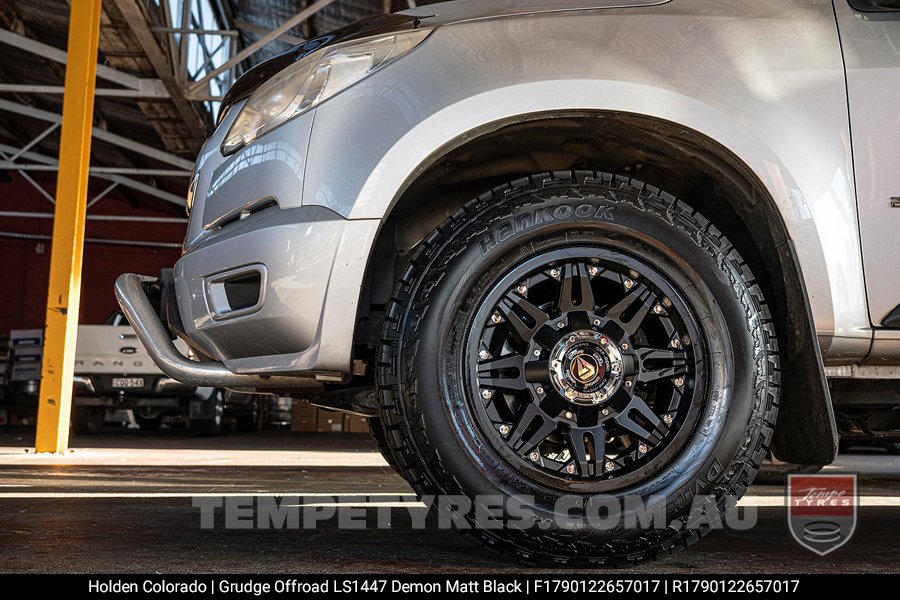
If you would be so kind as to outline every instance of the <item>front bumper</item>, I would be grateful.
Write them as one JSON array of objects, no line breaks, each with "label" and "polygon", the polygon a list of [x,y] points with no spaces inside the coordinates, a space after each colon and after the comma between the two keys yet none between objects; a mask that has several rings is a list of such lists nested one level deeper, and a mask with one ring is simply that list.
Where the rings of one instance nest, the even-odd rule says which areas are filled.
[{"label": "front bumper", "polygon": [[[281,208],[274,206],[225,227],[214,238],[185,254],[174,267],[175,294],[184,333],[194,347],[207,356],[220,361],[236,373],[275,373],[308,374],[313,372],[342,374],[349,370],[349,352],[365,265],[379,222],[374,220],[349,221],[322,207]],[[252,279],[243,296],[233,292],[229,298],[227,285]],[[346,352],[337,351],[336,346],[346,346]],[[323,347],[322,340],[328,340],[328,347]]]},{"label": "front bumper", "polygon": [[123,274],[116,280],[115,291],[119,303],[142,343],[159,368],[167,375],[183,383],[200,387],[204,386],[219,387],[229,386],[255,388],[277,387],[286,388],[293,387],[295,377],[258,377],[250,375],[236,375],[219,363],[193,361],[181,354],[175,346],[168,332],[156,312],[145,291],[144,285],[155,282],[155,279],[133,274]]},{"label": "front bumper", "polygon": [[[306,190],[305,181],[308,147],[315,111],[306,112],[229,156],[221,155],[221,143],[240,107],[232,108],[200,152],[192,181],[192,209],[182,257],[174,267],[174,284],[163,286],[169,297],[162,300],[170,323],[162,323],[148,301],[142,285],[150,280],[134,275],[120,277],[115,290],[123,308],[151,356],[165,374],[196,385],[238,388],[297,388],[314,379],[338,382],[350,372],[352,341],[365,271],[380,219],[348,219],[321,203],[326,199],[339,202],[328,184]],[[169,329],[185,340],[208,363],[189,360],[172,347]]]},{"label": "front bumper", "polygon": [[[163,306],[178,306],[172,327],[208,362],[191,361],[174,347],[169,332],[169,323],[163,323],[146,294],[145,286],[155,279],[129,274],[119,277],[115,290],[122,308],[149,353],[163,372],[178,380],[198,386],[289,389],[308,386],[311,379],[337,381],[350,371],[352,341],[361,286],[369,253],[378,225],[378,220],[348,221],[321,207],[282,209],[274,206],[222,228],[216,236],[185,254],[175,266],[174,286],[163,286],[163,293],[175,296],[160,299]],[[244,300],[237,308],[228,305],[236,300]],[[225,292],[229,283],[239,292]]]}]

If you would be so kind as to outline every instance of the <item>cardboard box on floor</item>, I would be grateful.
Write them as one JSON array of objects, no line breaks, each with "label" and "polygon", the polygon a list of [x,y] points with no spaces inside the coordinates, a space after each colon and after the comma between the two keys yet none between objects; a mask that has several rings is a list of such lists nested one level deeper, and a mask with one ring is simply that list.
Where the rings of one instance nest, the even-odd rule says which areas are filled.
[{"label": "cardboard box on floor", "polygon": [[291,431],[301,432],[356,433],[369,433],[368,419],[364,417],[320,409],[310,405],[307,400],[294,399],[292,404],[291,417]]},{"label": "cardboard box on floor", "polygon": [[344,417],[344,431],[350,433],[368,433],[369,431],[368,419],[359,415],[345,414]]},{"label": "cardboard box on floor", "polygon": [[305,400],[294,399],[292,403],[291,416],[291,431],[304,432],[315,432],[317,429],[317,409],[309,404],[309,402]]},{"label": "cardboard box on floor", "polygon": [[317,432],[324,433],[339,433],[344,431],[343,426],[344,418],[344,414],[339,412],[329,411],[322,409],[318,409]]}]

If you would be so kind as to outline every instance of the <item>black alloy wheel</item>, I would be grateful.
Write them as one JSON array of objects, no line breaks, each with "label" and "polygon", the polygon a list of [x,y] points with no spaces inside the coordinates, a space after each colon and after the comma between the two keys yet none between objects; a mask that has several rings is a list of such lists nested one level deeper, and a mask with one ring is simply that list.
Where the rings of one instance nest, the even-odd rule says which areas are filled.
[{"label": "black alloy wheel", "polygon": [[[421,242],[400,274],[385,319],[377,366],[382,442],[391,463],[420,496],[466,496],[474,507],[456,527],[479,543],[524,563],[619,566],[663,557],[698,540],[710,529],[687,526],[695,498],[724,514],[746,490],[769,451],[780,398],[780,364],[776,330],[760,284],[736,248],[720,230],[685,202],[642,182],[603,173],[568,171],[533,175],[490,190],[463,206]],[[661,508],[666,520],[661,526],[600,527],[596,522],[572,525],[567,502],[596,498],[639,499],[649,512]],[[485,527],[477,518],[478,497],[513,499],[529,512],[528,527],[507,526],[512,514],[504,512],[502,527]]]},{"label": "black alloy wheel", "polygon": [[705,386],[703,339],[695,317],[670,281],[651,266],[622,253],[597,246],[565,248],[535,256],[508,272],[487,294],[476,313],[468,350],[471,393],[479,423],[502,456],[518,470],[552,487],[570,491],[598,493],[622,489],[663,469],[684,445],[697,420]]}]

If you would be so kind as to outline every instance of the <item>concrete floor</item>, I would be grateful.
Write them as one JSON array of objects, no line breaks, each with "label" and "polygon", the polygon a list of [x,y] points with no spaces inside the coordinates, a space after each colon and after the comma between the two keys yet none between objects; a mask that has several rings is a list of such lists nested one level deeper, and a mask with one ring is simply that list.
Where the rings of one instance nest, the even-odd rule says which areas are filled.
[{"label": "concrete floor", "polygon": [[[192,507],[191,495],[362,495],[379,497],[410,494],[407,484],[389,469],[364,434],[301,434],[278,431],[199,438],[176,431],[145,433],[112,429],[93,437],[73,439],[74,450],[64,457],[27,454],[26,449],[34,442],[28,429],[2,428],[0,440],[0,572],[104,572],[419,573],[513,573],[526,570],[479,549],[454,532],[438,529],[432,521],[425,530],[413,529],[407,510],[394,510],[390,530],[375,529],[375,508],[366,511],[370,528],[344,531],[331,521],[314,530],[256,530],[200,529],[199,509]],[[822,559],[800,548],[791,538],[784,521],[783,489],[775,486],[754,486],[745,502],[759,506],[759,522],[752,531],[719,531],[666,561],[632,569],[639,573],[900,572],[900,458],[872,452],[842,455],[830,469],[859,472],[862,499],[856,535],[846,546]]]}]

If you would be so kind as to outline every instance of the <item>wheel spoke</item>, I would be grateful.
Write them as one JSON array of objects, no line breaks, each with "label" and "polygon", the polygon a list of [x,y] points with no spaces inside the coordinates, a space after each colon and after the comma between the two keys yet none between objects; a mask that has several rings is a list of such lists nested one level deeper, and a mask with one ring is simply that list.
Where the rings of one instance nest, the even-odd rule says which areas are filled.
[{"label": "wheel spoke", "polygon": [[[652,291],[640,284],[636,284],[621,300],[609,308],[606,313],[607,317],[618,322],[627,336],[632,336],[640,327],[655,301],[655,296]],[[635,303],[641,303],[630,317],[626,319],[625,315]]]},{"label": "wheel spoke", "polygon": [[519,354],[511,354],[494,359],[491,359],[479,362],[478,367],[479,373],[489,371],[496,370],[515,369],[521,373],[523,371],[524,357]]},{"label": "wheel spoke", "polygon": [[549,315],[523,297],[511,292],[500,302],[499,310],[520,340],[526,342],[530,340],[538,328],[549,319]]},{"label": "wheel spoke", "polygon": [[549,361],[544,360],[525,362],[524,373],[525,381],[532,383],[539,383],[548,382],[550,378],[549,373]]},{"label": "wheel spoke", "polygon": [[[640,348],[635,351],[640,360],[640,366],[636,380],[640,383],[647,383],[661,379],[687,374],[687,358],[685,352],[665,349],[651,348]],[[654,362],[654,368],[648,368],[647,363]],[[666,364],[660,366],[661,362]]]},{"label": "wheel spoke", "polygon": [[[622,428],[644,441],[656,445],[661,439],[663,434],[659,431],[665,427],[659,418],[641,397],[634,395],[631,399],[628,404],[613,420]],[[652,425],[652,430],[637,422],[631,414],[636,413],[641,417]]]},{"label": "wheel spoke", "polygon": [[585,266],[577,263],[563,264],[561,278],[560,295],[558,301],[558,308],[562,313],[578,310],[593,310],[595,303],[593,291],[589,275]]},{"label": "wheel spoke", "polygon": [[[518,391],[525,389],[525,379],[524,356],[514,354],[478,363],[478,377],[479,385],[499,389]],[[515,370],[515,376],[503,376],[502,371]]]},{"label": "wheel spoke", "polygon": [[643,347],[645,348],[636,348],[635,352],[642,361],[653,360],[669,360],[684,359],[684,352],[658,348]]},{"label": "wheel spoke", "polygon": [[[523,454],[529,452],[540,444],[556,427],[556,422],[551,419],[534,403],[530,403],[524,409],[508,439],[511,446],[517,451]],[[535,419],[540,420],[540,424],[536,427],[529,430]]]},{"label": "wheel spoke", "polygon": [[[574,460],[578,464],[579,473],[583,476],[596,476],[602,474],[605,460],[605,441],[606,433],[603,424],[587,428],[572,428],[568,435],[568,444]],[[591,453],[589,458],[587,439],[591,439]]]},{"label": "wheel spoke", "polygon": [[663,379],[674,377],[679,375],[683,375],[687,373],[687,368],[685,364],[680,364],[667,367],[647,370],[643,370],[637,375],[637,383],[647,383]]}]

